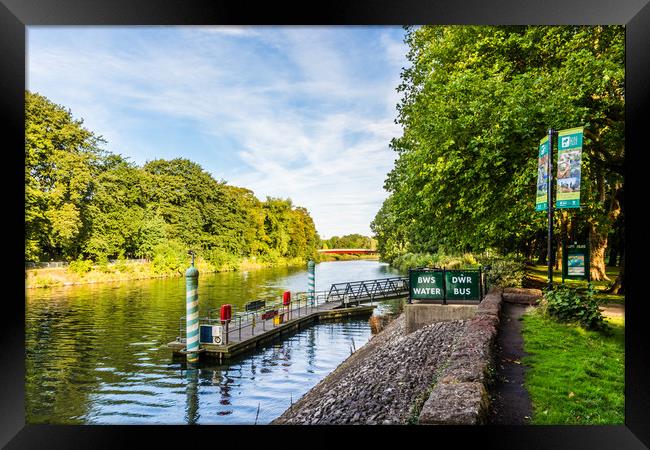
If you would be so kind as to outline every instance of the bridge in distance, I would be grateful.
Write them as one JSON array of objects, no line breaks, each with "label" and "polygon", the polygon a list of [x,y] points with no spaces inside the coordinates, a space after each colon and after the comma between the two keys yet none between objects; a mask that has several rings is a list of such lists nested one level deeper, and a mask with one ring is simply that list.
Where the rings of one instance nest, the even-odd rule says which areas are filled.
[{"label": "bridge in distance", "polygon": [[326,254],[376,254],[377,250],[358,248],[354,249],[348,248],[345,249],[322,249],[318,250],[319,253]]}]

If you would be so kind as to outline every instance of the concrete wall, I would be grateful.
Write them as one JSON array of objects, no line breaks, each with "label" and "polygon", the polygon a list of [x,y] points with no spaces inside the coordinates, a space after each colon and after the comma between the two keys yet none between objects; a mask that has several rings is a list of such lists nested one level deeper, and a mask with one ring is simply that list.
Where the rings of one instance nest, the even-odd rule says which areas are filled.
[{"label": "concrete wall", "polygon": [[453,305],[431,304],[421,304],[410,304],[406,305],[404,310],[406,319],[406,334],[410,333],[432,323],[442,321],[451,321],[469,319],[474,317],[479,305]]},{"label": "concrete wall", "polygon": [[488,386],[489,378],[494,362],[494,345],[497,333],[503,293],[501,289],[495,288],[490,291],[476,309],[476,313],[470,320],[465,334],[456,344],[447,367],[442,372],[438,381],[424,405],[419,417],[419,424],[462,425],[472,425],[486,423],[489,405]]}]

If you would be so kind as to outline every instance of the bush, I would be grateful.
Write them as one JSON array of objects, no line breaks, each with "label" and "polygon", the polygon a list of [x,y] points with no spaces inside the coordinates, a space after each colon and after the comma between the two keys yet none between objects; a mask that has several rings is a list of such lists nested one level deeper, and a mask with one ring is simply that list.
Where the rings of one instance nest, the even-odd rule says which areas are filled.
[{"label": "bush", "polygon": [[604,318],[599,308],[600,302],[595,298],[593,286],[590,282],[585,295],[581,295],[578,290],[564,285],[559,285],[553,290],[545,293],[541,306],[543,311],[550,315],[563,322],[578,322],[586,328],[592,330],[603,329],[607,328]]},{"label": "bush", "polygon": [[513,257],[496,257],[486,257],[481,259],[481,265],[490,265],[490,269],[486,271],[487,282],[489,286],[499,286],[504,288],[511,287],[521,287],[525,276],[525,265],[524,261]]},{"label": "bush", "polygon": [[68,267],[68,271],[81,275],[82,275],[92,270],[93,264],[92,260],[83,260],[80,256],[78,260],[71,261]]},{"label": "bush", "polygon": [[133,267],[127,263],[126,259],[122,256],[119,256],[117,260],[114,267],[118,272],[123,273],[132,273],[133,271]]},{"label": "bush", "polygon": [[160,274],[177,273],[182,275],[189,266],[190,259],[187,246],[179,242],[171,240],[159,244],[154,247],[154,256],[152,260],[152,269],[154,273]]},{"label": "bush", "polygon": [[240,264],[239,258],[221,249],[214,248],[203,252],[203,253],[206,260],[213,266],[215,270],[222,271],[234,271],[238,269]]},{"label": "bush", "polygon": [[98,268],[101,272],[106,273],[110,273],[113,271],[111,267],[109,267],[108,257],[104,254],[102,254],[98,256],[97,261]]}]

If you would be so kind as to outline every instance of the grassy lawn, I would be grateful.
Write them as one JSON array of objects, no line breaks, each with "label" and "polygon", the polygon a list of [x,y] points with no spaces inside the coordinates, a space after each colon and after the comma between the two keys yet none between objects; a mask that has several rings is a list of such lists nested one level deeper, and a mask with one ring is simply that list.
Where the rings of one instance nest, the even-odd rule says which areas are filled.
[{"label": "grassy lawn", "polygon": [[532,424],[624,424],[624,318],[607,319],[613,331],[608,335],[586,330],[579,326],[559,323],[534,311],[523,316],[523,327],[524,349],[529,355],[522,362],[529,367],[525,383],[532,400],[533,410]]},{"label": "grassy lawn", "polygon": [[[611,281],[594,281],[593,284],[597,291],[596,298],[611,303],[624,303],[624,296],[620,295],[608,294],[604,292],[613,282],[616,278],[619,271],[618,267],[606,267],[606,273]],[[526,273],[529,280],[530,287],[545,288],[548,278],[548,269],[546,265],[527,266]],[[587,289],[587,282],[579,280],[565,280],[565,284],[572,287]],[[562,274],[561,270],[554,270],[553,281],[558,284],[562,283]]]}]

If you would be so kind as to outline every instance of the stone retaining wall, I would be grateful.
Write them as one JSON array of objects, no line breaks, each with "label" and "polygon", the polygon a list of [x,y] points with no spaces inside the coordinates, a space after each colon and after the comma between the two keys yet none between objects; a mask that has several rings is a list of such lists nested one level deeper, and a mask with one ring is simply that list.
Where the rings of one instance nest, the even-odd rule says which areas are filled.
[{"label": "stone retaining wall", "polygon": [[503,291],[499,289],[492,289],[479,305],[475,317],[470,320],[466,330],[461,339],[456,343],[448,364],[442,372],[437,383],[432,390],[419,415],[419,424],[464,425],[485,424],[489,406],[488,385],[490,373],[493,368],[494,348],[499,322]]},{"label": "stone retaining wall", "polygon": [[[503,291],[494,288],[478,306],[476,313],[471,319],[435,322],[407,334],[405,313],[398,317],[271,423],[276,424],[480,424],[485,422],[489,405],[487,386],[492,368],[493,348],[497,333]],[[421,397],[430,391],[426,401]]]},{"label": "stone retaining wall", "polygon": [[429,388],[439,372],[448,362],[456,342],[462,338],[469,320],[438,322],[424,327],[409,334],[405,333],[405,318],[403,313],[388,325],[382,332],[375,336],[281,415],[271,423],[276,424],[405,424],[417,420],[417,411],[413,412],[413,406],[421,395]]}]

